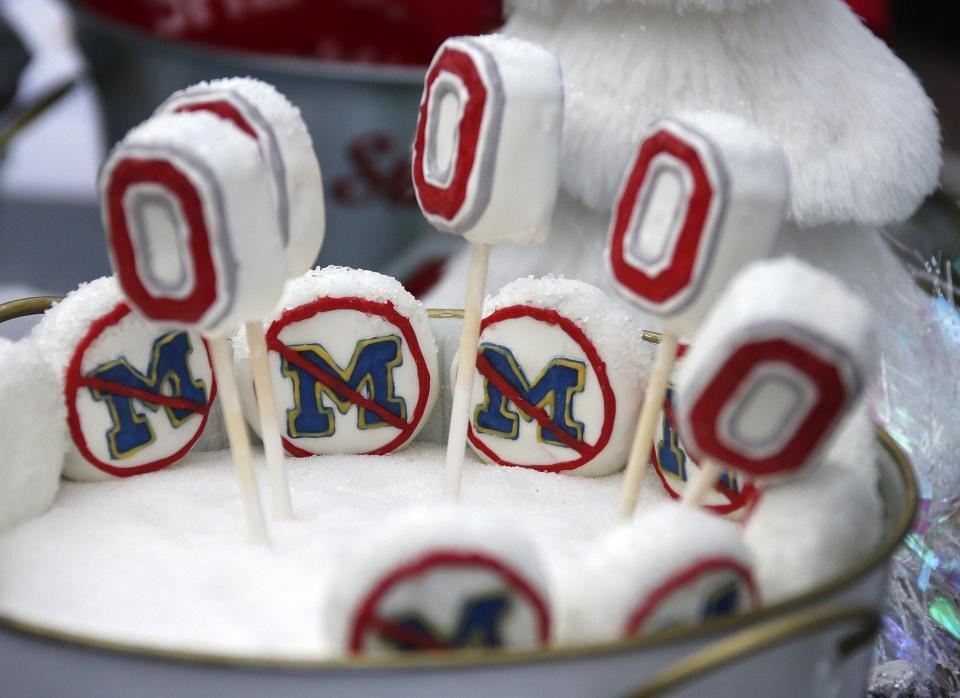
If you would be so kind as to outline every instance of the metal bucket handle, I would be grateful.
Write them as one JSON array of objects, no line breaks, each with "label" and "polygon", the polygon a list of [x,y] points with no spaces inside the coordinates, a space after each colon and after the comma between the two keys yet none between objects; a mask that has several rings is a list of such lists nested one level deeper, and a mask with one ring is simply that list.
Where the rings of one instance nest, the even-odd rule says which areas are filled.
[{"label": "metal bucket handle", "polygon": [[852,631],[841,638],[834,647],[832,670],[836,671],[842,663],[872,643],[880,627],[880,616],[877,610],[865,607],[820,608],[812,612],[804,610],[742,630],[715,642],[664,669],[631,694],[629,698],[651,698],[669,695],[693,681],[722,669],[728,669],[736,663],[790,641],[852,625]]}]

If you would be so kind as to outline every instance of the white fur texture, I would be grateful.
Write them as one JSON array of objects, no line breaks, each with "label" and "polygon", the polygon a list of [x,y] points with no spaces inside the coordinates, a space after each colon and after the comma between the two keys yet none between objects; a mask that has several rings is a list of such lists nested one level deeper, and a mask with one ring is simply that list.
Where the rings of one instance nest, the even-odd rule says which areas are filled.
[{"label": "white fur texture", "polygon": [[0,338],[0,443],[4,444],[0,464],[0,529],[41,514],[51,506],[59,488],[61,467],[66,446],[66,416],[60,389],[53,370],[42,359],[40,347],[27,340],[15,344]]},{"label": "white fur texture", "polygon": [[907,218],[936,184],[941,161],[939,129],[931,102],[910,70],[839,0],[782,0],[751,7],[738,0],[729,7],[742,12],[677,12],[697,5],[718,10],[728,6],[718,0],[658,2],[597,2],[555,3],[548,13],[529,11],[530,3],[521,2],[505,31],[539,43],[557,54],[564,72],[567,98],[564,132],[563,184],[570,193],[595,210],[608,211],[633,148],[649,124],[661,115],[687,109],[717,109],[748,118],[782,144],[788,156],[793,184],[791,219],[804,226],[832,222],[889,223]]}]

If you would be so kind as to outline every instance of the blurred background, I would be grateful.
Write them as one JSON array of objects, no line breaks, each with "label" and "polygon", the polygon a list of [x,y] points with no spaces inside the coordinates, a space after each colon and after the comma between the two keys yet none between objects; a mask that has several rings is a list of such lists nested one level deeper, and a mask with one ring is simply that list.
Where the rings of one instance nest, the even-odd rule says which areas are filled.
[{"label": "blurred background", "polygon": [[[428,230],[415,204],[409,179],[408,153],[415,122],[424,65],[446,36],[493,31],[504,19],[500,0],[72,0],[0,0],[0,302],[28,295],[60,294],[109,270],[96,201],[95,178],[106,149],[176,89],[207,78],[249,74],[272,82],[302,109],[313,136],[325,176],[329,234],[320,261],[376,269],[398,277],[415,293],[426,291],[459,241]],[[946,192],[960,191],[960,128],[960,3],[937,0],[849,0],[863,19],[919,73],[940,110],[948,154],[943,179]],[[890,232],[905,258],[928,271],[954,278],[960,269],[959,215],[955,196],[941,193],[908,225]],[[21,335],[26,325],[6,323],[0,329],[7,336]]]}]

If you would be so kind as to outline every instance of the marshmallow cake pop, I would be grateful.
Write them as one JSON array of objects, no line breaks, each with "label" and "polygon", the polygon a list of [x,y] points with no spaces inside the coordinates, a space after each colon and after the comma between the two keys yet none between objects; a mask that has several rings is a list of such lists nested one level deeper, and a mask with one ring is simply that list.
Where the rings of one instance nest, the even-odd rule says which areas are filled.
[{"label": "marshmallow cake pop", "polygon": [[271,186],[274,193],[281,240],[286,251],[288,276],[296,277],[313,267],[324,241],[325,225],[322,175],[310,135],[298,109],[270,84],[246,76],[202,82],[175,93],[157,109],[156,114],[201,112],[210,113],[231,122],[244,133],[255,139],[269,171]]},{"label": "marshmallow cake pop", "polygon": [[241,413],[226,336],[238,323],[258,321],[272,310],[280,295],[287,270],[271,188],[270,177],[256,142],[227,120],[202,112],[156,116],[132,131],[112,152],[100,174],[102,205],[111,261],[128,302],[149,320],[162,325],[196,330],[208,338],[251,536],[265,543],[267,535],[252,465],[249,442]]},{"label": "marshmallow cake pop", "polygon": [[521,279],[503,288],[485,304],[485,316],[482,322],[468,436],[471,448],[488,462],[543,471],[595,476],[610,475],[624,466],[651,355],[627,312],[597,288],[577,281],[548,277],[540,279]]},{"label": "marshmallow cake pop", "polygon": [[563,89],[559,65],[553,55],[532,43],[497,35],[448,39],[437,51],[426,76],[414,146],[413,181],[418,202],[426,218],[439,230],[464,236],[472,244],[464,316],[444,478],[445,495],[459,497],[468,417],[467,413],[473,379],[482,300],[491,245],[506,243],[528,245],[545,240],[558,191],[563,102]]},{"label": "marshmallow cake pop", "polygon": [[74,481],[97,481],[157,471],[181,460],[202,435],[217,390],[207,345],[198,334],[183,330],[159,328],[129,308],[114,277],[105,277],[81,286],[48,311],[34,330],[31,341],[52,368],[60,389],[69,429],[69,443],[63,465],[64,475]]},{"label": "marshmallow cake pop", "polygon": [[0,530],[39,515],[50,508],[59,489],[61,469],[67,441],[65,412],[62,396],[62,384],[33,341],[25,340],[16,343],[0,338],[0,438],[4,451],[0,464]]},{"label": "marshmallow cake pop", "polygon": [[[700,331],[677,376],[677,418],[686,446],[698,459],[734,469],[753,480],[766,480],[801,473],[817,464],[822,451],[871,378],[876,364],[876,343],[868,307],[830,275],[791,257],[753,264],[736,278]],[[684,498],[695,502],[699,494],[693,487]],[[706,467],[700,479],[708,479]]]},{"label": "marshmallow cake pop", "polygon": [[680,335],[692,333],[718,293],[745,262],[769,254],[784,219],[789,193],[787,167],[781,148],[757,128],[740,119],[721,113],[691,113],[665,119],[654,124],[639,146],[623,180],[615,206],[605,258],[612,281],[625,297],[660,318],[666,327],[635,434],[624,486],[621,515],[627,517],[633,514],[653,439],[653,433],[677,352]]},{"label": "marshmallow cake pop", "polygon": [[336,651],[352,654],[387,654],[401,652],[432,652],[465,649],[529,649],[546,645],[551,633],[551,607],[546,576],[537,548],[515,526],[485,511],[446,504],[402,512],[355,541],[336,564],[337,574],[328,585],[323,614],[327,639]]},{"label": "marshmallow cake pop", "polygon": [[[311,271],[289,282],[276,312],[266,318],[269,359],[285,450],[296,456],[342,453],[355,454],[386,454],[407,445],[428,421],[439,392],[436,343],[424,308],[395,279],[370,271],[331,267]],[[259,434],[245,335],[235,339],[235,353],[244,410],[250,424]]]},{"label": "marshmallow cake pop", "polygon": [[650,635],[674,626],[698,624],[707,620],[752,610],[761,604],[754,579],[752,560],[737,525],[702,512],[671,504],[662,504],[639,513],[635,520],[619,525],[586,554],[568,582],[567,602],[560,634],[564,643],[600,642],[635,636]]}]

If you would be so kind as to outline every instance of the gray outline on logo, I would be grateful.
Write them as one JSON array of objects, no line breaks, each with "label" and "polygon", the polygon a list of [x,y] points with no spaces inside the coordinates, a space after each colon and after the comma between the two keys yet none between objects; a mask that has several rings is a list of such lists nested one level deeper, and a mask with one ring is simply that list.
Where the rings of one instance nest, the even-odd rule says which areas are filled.
[{"label": "gray outline on logo", "polygon": [[[131,210],[136,224],[134,228],[133,235],[136,239],[137,248],[143,250],[148,260],[153,258],[154,248],[149,237],[146,233],[147,228],[144,216],[144,208],[151,204],[163,209],[168,219],[175,223],[176,231],[176,236],[181,242],[185,241],[181,219],[171,196],[157,192],[145,192],[139,193],[134,189],[131,198]],[[171,282],[163,281],[154,273],[155,269],[153,264],[147,264],[143,271],[144,275],[152,286],[161,291],[169,293],[185,292],[184,287],[187,280],[187,272],[182,243],[178,248],[178,255],[180,262],[180,273],[177,279]]]}]

